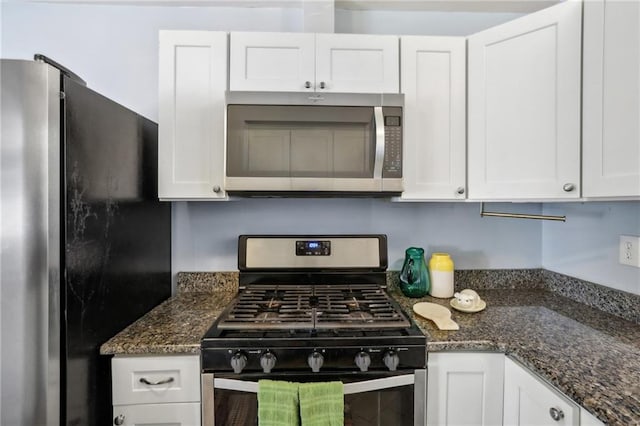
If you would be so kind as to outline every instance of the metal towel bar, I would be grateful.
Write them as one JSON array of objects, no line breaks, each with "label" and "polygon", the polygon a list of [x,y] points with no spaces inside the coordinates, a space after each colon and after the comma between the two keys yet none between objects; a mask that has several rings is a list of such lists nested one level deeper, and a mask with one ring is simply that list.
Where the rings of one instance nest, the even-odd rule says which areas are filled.
[{"label": "metal towel bar", "polygon": [[481,202],[480,213],[480,217],[497,217],[508,218],[525,219],[542,220],[559,221],[566,222],[566,216],[541,215],[523,214],[515,213],[493,212],[489,212],[484,210],[484,202]]}]

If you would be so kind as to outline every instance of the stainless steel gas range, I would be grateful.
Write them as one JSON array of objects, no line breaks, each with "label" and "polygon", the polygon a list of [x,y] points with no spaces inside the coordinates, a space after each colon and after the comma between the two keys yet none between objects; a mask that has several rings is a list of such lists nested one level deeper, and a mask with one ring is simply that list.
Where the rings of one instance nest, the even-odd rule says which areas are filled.
[{"label": "stainless steel gas range", "polygon": [[300,382],[341,380],[344,384],[345,400],[345,425],[395,424],[425,425],[426,368],[426,337],[386,292],[387,244],[385,235],[244,235],[239,237],[238,261],[240,273],[240,289],[237,297],[216,321],[201,341],[203,425],[257,425],[257,381],[264,378]]}]

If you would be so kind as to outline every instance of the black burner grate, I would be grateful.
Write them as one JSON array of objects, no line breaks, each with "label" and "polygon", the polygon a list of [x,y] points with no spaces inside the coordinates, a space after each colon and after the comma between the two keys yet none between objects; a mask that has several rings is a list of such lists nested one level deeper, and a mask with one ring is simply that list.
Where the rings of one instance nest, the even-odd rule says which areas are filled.
[{"label": "black burner grate", "polygon": [[350,285],[252,285],[241,291],[235,304],[228,313],[218,324],[219,329],[241,330],[246,329],[297,329],[390,328],[408,327],[410,323],[402,312],[393,303],[382,287],[374,284],[352,284]]}]

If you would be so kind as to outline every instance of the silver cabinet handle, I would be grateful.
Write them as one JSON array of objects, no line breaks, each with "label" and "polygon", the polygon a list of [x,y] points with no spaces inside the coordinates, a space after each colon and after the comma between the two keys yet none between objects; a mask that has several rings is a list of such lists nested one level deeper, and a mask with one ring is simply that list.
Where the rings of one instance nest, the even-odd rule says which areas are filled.
[{"label": "silver cabinet handle", "polygon": [[559,421],[563,419],[564,418],[564,414],[563,411],[554,407],[552,407],[549,409],[549,413],[551,417],[554,421]]},{"label": "silver cabinet handle", "polygon": [[308,89],[309,88],[311,88],[311,83],[310,81],[306,81],[304,85],[304,87]]},{"label": "silver cabinet handle", "polygon": [[575,189],[575,185],[571,183],[567,183],[563,185],[563,190],[566,192],[570,192],[574,190]]},{"label": "silver cabinet handle", "polygon": [[214,187],[213,185],[213,189],[212,187],[214,193],[220,193],[221,191],[221,187],[219,185],[215,185]]},{"label": "silver cabinet handle", "polygon": [[326,85],[324,81],[321,81],[320,84],[320,89],[325,89]]},{"label": "silver cabinet handle", "polygon": [[458,187],[456,191],[458,195],[459,193],[460,195],[464,194],[465,190],[465,188],[463,187]]},{"label": "silver cabinet handle", "polygon": [[155,382],[151,382],[144,378],[145,377],[139,379],[139,382],[147,385],[154,386],[166,384],[170,383],[174,381],[174,377],[170,377],[166,379]]},{"label": "silver cabinet handle", "polygon": [[125,415],[120,414],[114,418],[114,423],[116,426],[120,426],[124,424],[125,417],[123,416]]}]

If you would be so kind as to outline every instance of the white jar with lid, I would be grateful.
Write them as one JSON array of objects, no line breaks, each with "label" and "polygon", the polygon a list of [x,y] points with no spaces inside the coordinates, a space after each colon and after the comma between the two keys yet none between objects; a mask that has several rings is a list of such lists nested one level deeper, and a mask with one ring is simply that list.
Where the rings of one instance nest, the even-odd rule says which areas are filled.
[{"label": "white jar with lid", "polygon": [[454,291],[454,264],[449,254],[445,253],[433,253],[429,262],[429,267],[431,282],[430,295],[437,298],[448,298],[453,297]]}]

